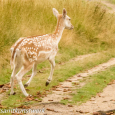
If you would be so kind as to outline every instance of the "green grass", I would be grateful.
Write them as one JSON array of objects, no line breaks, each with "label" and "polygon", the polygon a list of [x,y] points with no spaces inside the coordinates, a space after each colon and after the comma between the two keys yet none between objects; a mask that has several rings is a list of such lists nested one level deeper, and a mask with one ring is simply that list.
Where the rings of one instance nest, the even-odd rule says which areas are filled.
[{"label": "green grass", "polygon": [[[63,65],[57,64],[57,65],[54,72],[53,80],[49,86],[47,87],[46,88],[45,83],[48,77],[50,70],[50,68],[49,67],[45,69],[42,69],[43,73],[40,73],[35,76],[32,81],[29,87],[27,89],[30,91],[26,91],[30,94],[34,96],[35,96],[38,91],[41,91],[39,92],[43,93],[47,90],[49,90],[54,86],[58,85],[59,83],[64,81],[68,78],[78,73],[88,69],[94,67],[94,66],[107,61],[109,59],[113,57],[114,55],[115,57],[115,52],[114,52],[115,50],[113,50],[113,54],[111,56],[110,51],[106,52],[98,53],[100,54],[95,54],[95,56],[91,56],[84,59],[79,62],[80,61],[69,61],[67,62]],[[8,107],[8,108],[11,107],[11,108],[19,106],[21,104],[27,105],[31,105],[33,103],[37,103],[33,101],[31,101],[27,103],[25,97],[22,93],[18,85],[16,85],[17,89],[15,89],[16,91],[16,95],[12,95],[10,96],[8,95],[10,91],[7,93],[6,97],[3,98],[2,105]],[[22,81],[26,82],[28,78],[27,77],[23,77],[26,78]],[[38,69],[40,69],[39,66]],[[9,75],[10,77],[10,74]],[[19,100],[21,101],[18,101]]]},{"label": "green grass", "polygon": [[[114,66],[110,68],[105,71],[100,72],[96,74],[89,76],[85,82],[87,83],[81,88],[76,90],[76,93],[74,94],[73,95],[72,101],[70,103],[76,104],[80,104],[85,102],[90,99],[92,99],[90,98],[96,96],[96,94],[102,92],[103,90],[107,85],[109,83],[113,80],[115,80],[115,66]],[[68,101],[63,101],[62,99],[62,103],[68,103]]]},{"label": "green grass", "polygon": [[8,115],[13,115],[10,113],[0,113],[1,115],[5,115],[3,114]]}]

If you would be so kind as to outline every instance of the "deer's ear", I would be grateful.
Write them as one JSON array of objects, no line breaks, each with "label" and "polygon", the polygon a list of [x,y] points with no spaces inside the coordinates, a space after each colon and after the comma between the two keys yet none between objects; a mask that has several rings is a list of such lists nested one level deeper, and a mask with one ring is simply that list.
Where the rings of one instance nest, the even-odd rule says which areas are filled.
[{"label": "deer's ear", "polygon": [[64,7],[63,9],[63,13],[62,11],[63,17],[64,18],[65,18],[67,13],[66,9]]},{"label": "deer's ear", "polygon": [[53,9],[53,13],[56,17],[57,18],[59,13],[58,12],[54,7]]}]

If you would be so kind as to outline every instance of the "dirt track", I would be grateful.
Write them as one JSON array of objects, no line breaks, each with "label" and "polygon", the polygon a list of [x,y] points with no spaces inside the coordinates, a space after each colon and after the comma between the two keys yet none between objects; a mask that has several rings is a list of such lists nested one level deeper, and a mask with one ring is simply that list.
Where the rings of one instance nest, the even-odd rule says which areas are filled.
[{"label": "dirt track", "polygon": [[[45,114],[50,115],[83,115],[83,114],[87,115],[91,115],[93,112],[101,110],[103,111],[108,110],[115,109],[115,92],[113,92],[113,90],[115,87],[115,82],[107,87],[102,91],[104,92],[97,95],[97,96],[93,98],[79,106],[75,105],[71,107],[72,106],[67,105],[63,105],[59,103],[62,99],[71,98],[71,96],[69,94],[74,92],[75,87],[76,88],[73,84],[73,82],[75,83],[79,83],[80,88],[81,87],[86,83],[81,82],[80,84],[79,80],[83,79],[95,73],[100,71],[104,71],[105,69],[111,67],[109,66],[115,65],[115,57],[107,62],[99,65],[83,73],[80,73],[76,75],[61,83],[59,86],[55,87],[52,93],[43,98],[42,102],[34,107],[31,108],[35,109],[40,108],[44,108],[45,110]],[[76,58],[74,61],[79,59]],[[27,114],[30,115],[32,114]]]}]

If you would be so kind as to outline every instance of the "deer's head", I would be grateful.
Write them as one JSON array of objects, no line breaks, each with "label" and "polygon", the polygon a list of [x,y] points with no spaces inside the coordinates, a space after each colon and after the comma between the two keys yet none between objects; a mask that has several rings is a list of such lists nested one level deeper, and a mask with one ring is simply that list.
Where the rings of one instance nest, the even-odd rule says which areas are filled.
[{"label": "deer's head", "polygon": [[67,12],[65,8],[63,9],[62,14],[59,14],[57,10],[54,8],[53,9],[53,13],[56,17],[59,21],[60,19],[60,21],[65,28],[66,29],[73,29],[74,27],[71,23],[71,19],[67,14]]}]

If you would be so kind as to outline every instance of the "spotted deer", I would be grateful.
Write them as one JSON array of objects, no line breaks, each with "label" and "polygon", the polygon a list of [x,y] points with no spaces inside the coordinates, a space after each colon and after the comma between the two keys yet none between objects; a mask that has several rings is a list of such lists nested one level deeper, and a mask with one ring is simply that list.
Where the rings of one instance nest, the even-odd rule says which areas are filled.
[{"label": "spotted deer", "polygon": [[[22,91],[25,96],[29,96],[29,95],[26,91],[23,84],[22,83],[22,78],[33,66],[32,73],[32,74],[30,78],[25,85],[26,86],[28,86],[30,83],[33,77],[36,75],[37,71],[37,64],[38,64],[48,59],[51,64],[51,71],[49,76],[46,82],[46,86],[51,82],[55,65],[55,57],[57,53],[58,49],[58,44],[60,40],[64,29],[73,29],[73,26],[70,21],[71,20],[69,16],[67,16],[67,13],[65,9],[64,8],[62,14],[59,14],[57,10],[54,7],[53,9],[53,14],[56,16],[57,20],[57,26],[55,32],[52,34],[48,34],[40,36],[32,37],[23,37],[19,38],[19,39],[11,48],[11,59],[10,64],[11,62],[11,68],[13,69],[10,82],[11,86],[11,90],[10,94],[14,95],[13,94],[15,93],[13,89],[14,81],[15,76],[17,80],[20,87]],[[20,71],[17,73],[18,69]]]}]

